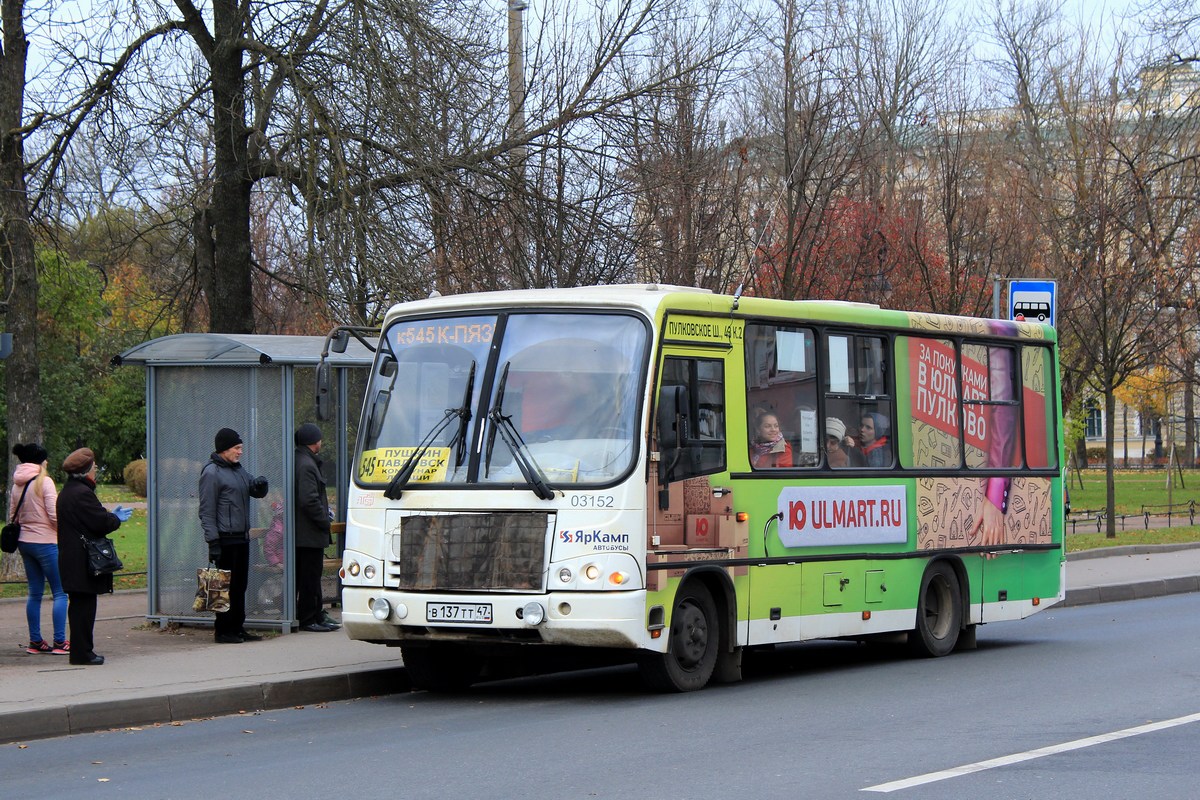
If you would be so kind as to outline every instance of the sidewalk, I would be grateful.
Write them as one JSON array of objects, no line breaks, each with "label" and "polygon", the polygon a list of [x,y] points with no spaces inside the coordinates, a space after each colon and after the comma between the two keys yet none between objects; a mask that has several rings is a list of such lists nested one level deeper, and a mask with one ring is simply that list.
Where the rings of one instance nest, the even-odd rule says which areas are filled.
[{"label": "sidewalk", "polygon": [[[101,667],[69,666],[66,656],[28,655],[24,649],[27,636],[24,599],[0,600],[0,744],[112,728],[179,723],[199,718],[409,691],[398,649],[351,641],[341,632],[270,635],[263,642],[216,646],[210,629],[192,628],[165,630],[146,622],[147,599],[144,591],[130,591],[100,597],[95,634],[96,650],[109,660]],[[1066,606],[1200,591],[1200,548],[1200,544],[1120,547],[1074,554],[1068,560]],[[50,635],[49,597],[43,601],[43,633]]]}]

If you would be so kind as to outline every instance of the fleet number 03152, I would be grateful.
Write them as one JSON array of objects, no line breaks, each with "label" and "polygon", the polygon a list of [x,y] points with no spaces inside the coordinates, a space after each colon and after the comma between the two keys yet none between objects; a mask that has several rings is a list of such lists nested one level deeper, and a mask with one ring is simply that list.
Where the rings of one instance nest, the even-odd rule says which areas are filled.
[{"label": "fleet number 03152", "polygon": [[613,508],[615,504],[614,496],[608,495],[576,494],[571,496],[571,507],[601,508]]}]

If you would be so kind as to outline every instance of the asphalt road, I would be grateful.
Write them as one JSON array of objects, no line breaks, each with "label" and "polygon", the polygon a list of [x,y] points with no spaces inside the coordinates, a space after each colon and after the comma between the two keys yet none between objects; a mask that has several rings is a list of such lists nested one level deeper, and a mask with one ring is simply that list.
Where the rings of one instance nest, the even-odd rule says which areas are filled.
[{"label": "asphalt road", "polygon": [[1200,634],[1200,593],[1051,610],[1027,620],[981,627],[978,649],[937,660],[911,660],[893,647],[813,642],[754,658],[743,683],[675,696],[647,694],[632,667],[619,667],[483,684],[457,698],[417,693],[124,731],[88,734],[0,747],[0,797],[93,796],[175,798],[554,798],[865,798],[885,795],[903,798],[1195,798],[1195,749],[1200,739]]}]

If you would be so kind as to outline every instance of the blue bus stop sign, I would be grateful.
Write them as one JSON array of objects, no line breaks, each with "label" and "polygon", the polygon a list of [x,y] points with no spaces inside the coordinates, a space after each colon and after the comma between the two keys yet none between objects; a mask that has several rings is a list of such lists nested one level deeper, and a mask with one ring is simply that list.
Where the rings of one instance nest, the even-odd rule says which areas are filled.
[{"label": "blue bus stop sign", "polygon": [[1056,322],[1056,282],[1051,280],[1036,281],[1032,280],[1010,280],[1008,293],[1009,301],[1010,319],[1020,321],[1043,322],[1053,326]]}]

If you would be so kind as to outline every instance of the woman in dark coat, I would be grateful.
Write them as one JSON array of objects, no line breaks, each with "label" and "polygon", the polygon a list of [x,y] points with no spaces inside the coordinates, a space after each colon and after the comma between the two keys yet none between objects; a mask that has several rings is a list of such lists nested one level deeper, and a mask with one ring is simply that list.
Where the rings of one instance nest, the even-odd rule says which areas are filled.
[{"label": "woman in dark coat", "polygon": [[[94,652],[93,631],[99,594],[113,592],[113,578],[111,574],[92,576],[88,567],[88,560],[83,538],[103,538],[120,526],[123,518],[105,509],[95,494],[95,455],[88,447],[73,451],[61,465],[68,479],[58,496],[56,509],[59,529],[59,568],[63,587],[69,596],[68,615],[71,645],[69,663],[79,665],[101,665],[105,659]],[[127,516],[128,511],[117,509]]]}]

